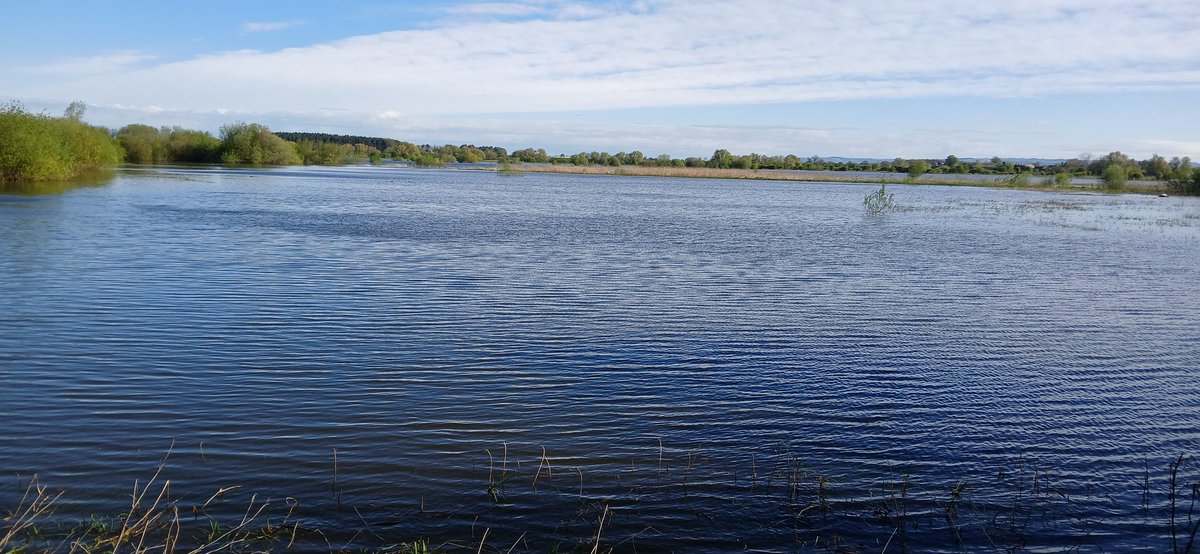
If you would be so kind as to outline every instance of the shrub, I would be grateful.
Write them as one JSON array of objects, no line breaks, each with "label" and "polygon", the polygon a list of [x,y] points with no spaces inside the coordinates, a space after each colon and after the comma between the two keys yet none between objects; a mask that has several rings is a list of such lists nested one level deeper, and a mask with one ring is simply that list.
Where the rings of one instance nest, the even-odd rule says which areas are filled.
[{"label": "shrub", "polygon": [[895,209],[894,199],[892,194],[887,192],[885,184],[881,184],[880,188],[876,191],[868,195],[864,199],[864,204],[869,214],[873,215],[877,215],[889,212]]},{"label": "shrub", "polygon": [[1171,191],[1177,194],[1195,195],[1200,197],[1200,172],[1192,172],[1189,177],[1178,177],[1168,181],[1168,186]]},{"label": "shrub", "polygon": [[1128,174],[1123,166],[1116,164],[1111,164],[1104,169],[1102,173],[1101,178],[1103,184],[1107,190],[1112,191],[1121,190],[1125,185],[1128,178]]},{"label": "shrub", "polygon": [[52,117],[42,114],[32,114],[16,103],[0,107],[0,181],[37,181],[64,180],[119,163],[122,157],[122,150],[106,129],[85,124],[78,119],[82,112],[78,105],[70,117]]},{"label": "shrub", "polygon": [[221,162],[228,164],[285,165],[302,163],[293,144],[273,134],[266,126],[259,124],[238,122],[221,127]]}]

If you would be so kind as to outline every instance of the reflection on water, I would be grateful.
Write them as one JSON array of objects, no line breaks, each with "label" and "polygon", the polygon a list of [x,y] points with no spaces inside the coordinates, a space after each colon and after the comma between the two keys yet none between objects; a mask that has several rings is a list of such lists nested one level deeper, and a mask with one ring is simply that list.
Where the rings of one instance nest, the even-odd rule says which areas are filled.
[{"label": "reflection on water", "polygon": [[56,195],[80,188],[87,187],[96,187],[103,186],[111,182],[115,175],[115,170],[106,170],[89,173],[72,180],[60,181],[20,182],[0,182],[0,194],[6,194],[32,196],[39,195]]},{"label": "reflection on water", "polygon": [[[0,202],[0,417],[0,476],[32,475],[67,492],[61,518],[127,510],[129,485],[146,478],[172,444],[165,474],[183,507],[200,504],[221,487],[240,485],[213,513],[237,514],[251,498],[299,499],[302,522],[336,543],[376,546],[424,536],[478,545],[484,528],[494,549],[544,551],[593,536],[605,509],[604,544],[622,550],[826,549],[882,550],[889,537],[916,551],[959,551],[958,540],[1002,548],[1163,550],[1167,541],[1166,461],[1199,451],[1200,297],[1188,293],[1200,280],[1197,199],[1051,194],[987,189],[895,186],[901,210],[881,218],[864,215],[861,199],[873,186],[432,171],[380,168],[174,169],[118,176],[107,186],[40,202]],[[0,508],[12,506],[17,489],[0,487]]]}]

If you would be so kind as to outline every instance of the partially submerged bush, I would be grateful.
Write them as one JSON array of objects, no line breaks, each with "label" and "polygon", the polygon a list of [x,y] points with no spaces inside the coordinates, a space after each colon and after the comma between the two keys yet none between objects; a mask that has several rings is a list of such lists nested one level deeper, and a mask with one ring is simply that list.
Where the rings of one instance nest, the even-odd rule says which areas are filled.
[{"label": "partially submerged bush", "polygon": [[122,157],[121,149],[104,128],[89,125],[79,120],[82,113],[81,103],[74,103],[64,117],[51,117],[44,114],[31,114],[18,103],[0,106],[0,182],[15,181],[43,181],[64,180],[119,163]]},{"label": "partially submerged bush", "polygon": [[285,165],[303,163],[292,144],[274,134],[265,125],[249,123],[238,122],[220,127],[220,132],[222,153],[221,162],[226,164]]},{"label": "partially submerged bush", "polygon": [[880,188],[876,191],[868,195],[864,199],[864,204],[869,214],[873,215],[877,215],[889,212],[895,209],[893,194],[886,192],[886,184],[881,184]]},{"label": "partially submerged bush", "polygon": [[116,139],[124,149],[126,162],[141,164],[176,162],[201,163],[219,161],[220,155],[221,141],[204,131],[184,129],[178,126],[157,128],[141,124],[131,124],[120,129],[116,134]]}]

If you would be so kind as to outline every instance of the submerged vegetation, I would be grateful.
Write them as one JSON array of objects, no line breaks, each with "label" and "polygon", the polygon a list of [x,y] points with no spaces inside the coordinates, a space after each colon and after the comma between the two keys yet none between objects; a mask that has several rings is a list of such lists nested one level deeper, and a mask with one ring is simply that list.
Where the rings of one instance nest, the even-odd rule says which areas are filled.
[{"label": "submerged vegetation", "polygon": [[881,184],[879,190],[867,195],[864,199],[864,204],[868,213],[872,215],[879,215],[895,210],[894,195],[886,191],[886,184]]}]

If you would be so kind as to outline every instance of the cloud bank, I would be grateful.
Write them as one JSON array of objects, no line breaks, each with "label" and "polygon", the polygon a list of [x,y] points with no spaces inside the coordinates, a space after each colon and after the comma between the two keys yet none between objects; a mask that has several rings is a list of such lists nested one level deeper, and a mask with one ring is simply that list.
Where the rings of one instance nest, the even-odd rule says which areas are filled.
[{"label": "cloud bank", "polygon": [[[216,53],[183,61],[155,64],[149,56],[96,63],[108,71],[16,71],[0,78],[0,88],[23,98],[87,99],[90,103],[109,106],[156,106],[188,112],[282,113],[317,118],[341,113],[396,122],[440,116],[746,104],[952,96],[1009,97],[1098,92],[1200,90],[1200,1],[1158,0],[1152,3],[1121,0],[1010,0],[1003,2],[840,0],[726,2],[661,0],[601,6],[550,2],[481,3],[456,6],[428,28],[380,33],[279,51],[237,51]],[[246,30],[267,31],[295,23],[249,23]]]}]

